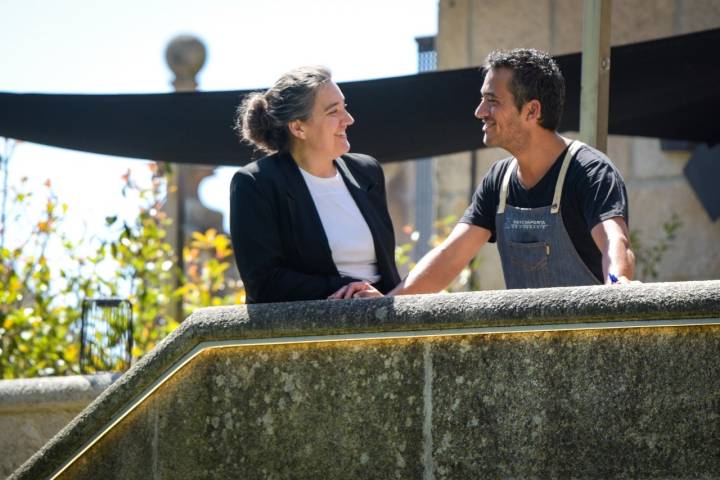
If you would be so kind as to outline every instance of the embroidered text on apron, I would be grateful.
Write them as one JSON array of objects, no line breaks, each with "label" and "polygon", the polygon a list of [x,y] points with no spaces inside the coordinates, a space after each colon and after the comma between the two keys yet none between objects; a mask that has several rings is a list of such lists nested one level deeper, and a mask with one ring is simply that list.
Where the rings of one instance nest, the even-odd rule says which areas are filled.
[{"label": "embroidered text on apron", "polygon": [[560,211],[560,203],[564,181],[571,159],[584,144],[578,141],[573,141],[568,148],[563,160],[555,188],[553,200],[550,206],[534,208],[520,208],[506,204],[510,179],[517,166],[517,160],[513,158],[503,178],[496,218],[496,228],[497,242],[507,288],[534,288],[599,284],[600,282],[583,261],[577,252],[565,228]]}]

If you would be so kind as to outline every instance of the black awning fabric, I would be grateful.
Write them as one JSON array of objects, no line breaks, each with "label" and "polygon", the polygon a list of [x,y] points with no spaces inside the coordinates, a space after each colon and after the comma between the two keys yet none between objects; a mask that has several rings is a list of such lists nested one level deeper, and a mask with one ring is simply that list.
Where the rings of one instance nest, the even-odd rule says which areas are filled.
[{"label": "black awning fabric", "polygon": [[[0,93],[0,136],[82,151],[119,156],[186,163],[242,165],[261,156],[239,142],[232,128],[235,108],[246,91],[127,95],[72,95]],[[720,142],[720,123],[711,114],[720,111],[720,64],[717,51],[720,46],[720,28],[701,32],[612,48],[611,63],[609,133],[714,143]],[[356,122],[349,131],[353,151],[370,153],[384,163],[482,148],[481,123],[472,115],[481,95],[482,72],[475,68],[424,73],[409,76],[340,83]],[[579,116],[581,55],[577,53],[556,57],[567,82],[567,96],[561,131],[579,130]]]}]

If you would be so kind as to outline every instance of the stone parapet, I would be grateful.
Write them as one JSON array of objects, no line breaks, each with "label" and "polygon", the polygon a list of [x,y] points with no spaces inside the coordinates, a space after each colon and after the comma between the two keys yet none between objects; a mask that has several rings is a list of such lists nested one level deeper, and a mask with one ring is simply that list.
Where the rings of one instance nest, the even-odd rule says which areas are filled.
[{"label": "stone parapet", "polygon": [[107,390],[10,478],[386,478],[581,477],[709,477],[720,473],[720,409],[720,281],[503,291],[401,297],[372,300],[326,301],[210,308],[198,311]]},{"label": "stone parapet", "polygon": [[95,375],[6,380],[0,380],[0,453],[0,478],[5,478],[38,450],[63,427],[68,423],[117,378],[119,374],[102,373]]},{"label": "stone parapet", "polygon": [[121,375],[118,373],[99,373],[101,374],[90,375],[59,377],[43,377],[30,379],[0,380],[0,415],[20,411],[37,411],[84,408]]}]

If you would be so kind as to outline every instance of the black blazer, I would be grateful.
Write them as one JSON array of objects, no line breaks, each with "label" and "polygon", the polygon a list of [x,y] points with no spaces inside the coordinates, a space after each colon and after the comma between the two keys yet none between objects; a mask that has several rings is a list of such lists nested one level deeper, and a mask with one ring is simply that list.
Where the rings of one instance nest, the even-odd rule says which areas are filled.
[{"label": "black blazer", "polygon": [[[342,286],[356,279],[340,275],[333,261],[328,241],[311,195],[297,165],[289,153],[280,153],[268,156],[239,169],[232,179],[230,197],[230,222],[232,243],[237,265],[246,290],[246,303],[253,303],[324,299]],[[370,229],[374,242],[378,272],[382,279],[374,285],[384,294],[400,282],[394,258],[395,241],[393,229],[387,206],[383,171],[377,161],[368,155],[347,154],[335,160],[336,166]]]}]

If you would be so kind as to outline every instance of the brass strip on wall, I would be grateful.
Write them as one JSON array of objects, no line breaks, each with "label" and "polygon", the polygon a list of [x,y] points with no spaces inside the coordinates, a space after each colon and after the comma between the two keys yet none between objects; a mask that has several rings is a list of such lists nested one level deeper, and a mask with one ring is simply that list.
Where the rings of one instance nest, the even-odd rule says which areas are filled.
[{"label": "brass strip on wall", "polygon": [[351,334],[321,335],[252,339],[244,339],[209,341],[198,344],[170,367],[156,380],[132,400],[111,419],[106,426],[88,440],[76,455],[62,465],[50,478],[56,479],[116,425],[134,410],[146,399],[187,364],[202,352],[212,349],[249,346],[264,346],[311,343],[344,342],[380,340],[478,335],[564,331],[670,327],[691,326],[720,325],[720,318],[705,318],[703,319],[671,319],[661,320],[576,323],[516,326],[480,327],[428,330],[360,333]]}]

